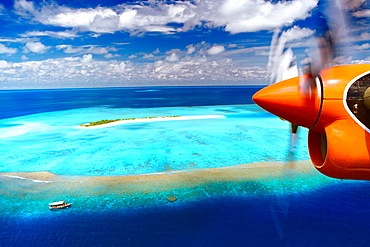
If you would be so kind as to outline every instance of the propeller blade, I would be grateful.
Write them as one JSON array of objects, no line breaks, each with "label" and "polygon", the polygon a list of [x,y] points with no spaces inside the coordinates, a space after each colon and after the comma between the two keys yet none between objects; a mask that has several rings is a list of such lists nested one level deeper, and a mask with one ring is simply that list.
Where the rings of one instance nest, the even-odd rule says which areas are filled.
[{"label": "propeller blade", "polygon": [[291,135],[290,148],[290,152],[294,152],[295,151],[296,143],[298,128],[300,126],[293,124],[291,124]]}]

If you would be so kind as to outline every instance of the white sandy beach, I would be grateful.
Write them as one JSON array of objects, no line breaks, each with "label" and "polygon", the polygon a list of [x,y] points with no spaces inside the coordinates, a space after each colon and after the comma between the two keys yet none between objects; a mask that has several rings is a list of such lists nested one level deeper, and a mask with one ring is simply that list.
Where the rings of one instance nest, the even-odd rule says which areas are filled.
[{"label": "white sandy beach", "polygon": [[123,124],[135,123],[152,122],[166,121],[185,120],[191,120],[208,119],[225,118],[225,116],[223,115],[201,115],[199,116],[190,116],[170,117],[165,117],[145,118],[139,118],[132,120],[122,120],[100,125],[86,127],[80,126],[77,127],[82,128],[96,129],[110,127]]}]

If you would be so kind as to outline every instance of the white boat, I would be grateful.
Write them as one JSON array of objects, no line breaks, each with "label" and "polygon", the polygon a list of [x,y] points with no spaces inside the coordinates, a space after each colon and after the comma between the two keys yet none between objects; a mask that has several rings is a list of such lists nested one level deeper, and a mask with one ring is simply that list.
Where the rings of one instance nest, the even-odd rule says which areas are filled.
[{"label": "white boat", "polygon": [[58,201],[56,202],[50,203],[49,205],[49,209],[52,210],[64,209],[69,207],[73,204],[71,203],[66,203],[66,201]]}]

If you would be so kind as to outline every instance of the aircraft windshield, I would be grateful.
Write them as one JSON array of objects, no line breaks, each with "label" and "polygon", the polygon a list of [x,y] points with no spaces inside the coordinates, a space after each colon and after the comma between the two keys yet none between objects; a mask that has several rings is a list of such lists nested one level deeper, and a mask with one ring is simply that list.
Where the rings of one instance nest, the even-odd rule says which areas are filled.
[{"label": "aircraft windshield", "polygon": [[350,87],[347,94],[346,101],[348,107],[358,120],[363,124],[370,130],[370,74],[367,74],[354,82]]}]

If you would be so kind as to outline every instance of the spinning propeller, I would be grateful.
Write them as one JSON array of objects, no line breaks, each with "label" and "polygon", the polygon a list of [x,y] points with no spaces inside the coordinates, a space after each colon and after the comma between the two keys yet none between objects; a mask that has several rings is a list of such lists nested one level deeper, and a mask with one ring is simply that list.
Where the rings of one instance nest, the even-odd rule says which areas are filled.
[{"label": "spinning propeller", "polygon": [[[266,89],[263,89],[253,96],[254,101],[263,108],[272,113],[281,117],[291,123],[291,132],[290,151],[293,152],[296,144],[296,135],[298,131],[298,126],[310,128],[316,123],[321,110],[321,106],[323,98],[323,86],[320,75],[320,71],[324,68],[333,65],[336,54],[336,47],[339,31],[329,27],[329,21],[333,24],[336,20],[329,20],[329,15],[324,16],[321,12],[317,12],[313,22],[316,24],[315,37],[316,45],[313,45],[313,51],[305,60],[309,63],[302,69],[303,75],[298,77],[298,69],[293,51],[289,44],[292,39],[287,33],[280,30],[275,31],[272,39],[268,64],[268,69],[270,73],[270,83],[274,83]],[[333,10],[333,4],[325,7]],[[337,28],[343,27],[343,25],[339,25],[335,23]],[[275,82],[280,82],[278,86],[274,87]],[[370,89],[369,91],[369,110],[370,108]],[[283,87],[285,92],[280,92]],[[303,123],[302,119],[305,119]]]}]

